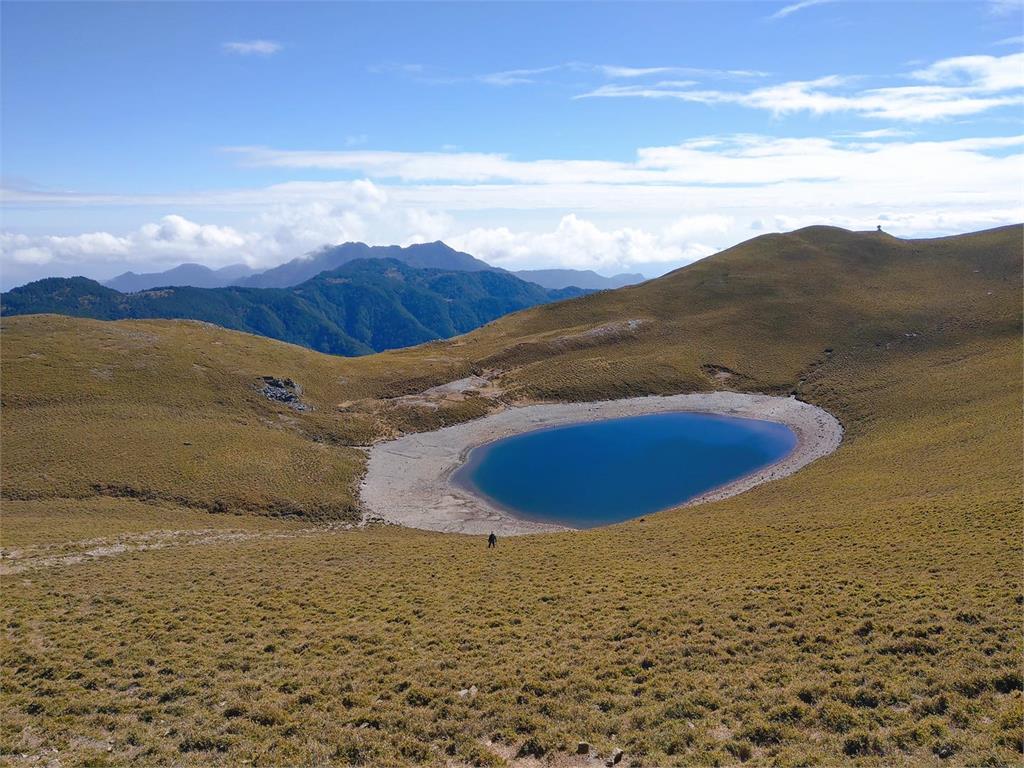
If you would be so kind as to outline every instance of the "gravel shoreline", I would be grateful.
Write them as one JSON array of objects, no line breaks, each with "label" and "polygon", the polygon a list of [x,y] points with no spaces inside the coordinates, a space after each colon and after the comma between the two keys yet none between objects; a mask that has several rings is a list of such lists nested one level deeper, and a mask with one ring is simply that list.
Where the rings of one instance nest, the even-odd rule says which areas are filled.
[{"label": "gravel shoreline", "polygon": [[700,412],[767,420],[789,426],[799,439],[796,448],[780,461],[689,501],[683,506],[714,501],[746,491],[761,483],[782,478],[837,449],[844,433],[837,419],[821,408],[790,398],[728,392],[660,396],[582,403],[553,403],[510,408],[479,419],[430,432],[411,434],[372,446],[360,494],[367,516],[410,527],[450,533],[486,534],[492,531],[501,536],[570,530],[562,526],[522,520],[451,481],[451,474],[462,464],[471,448],[516,434],[547,427],[605,419],[666,412]]}]

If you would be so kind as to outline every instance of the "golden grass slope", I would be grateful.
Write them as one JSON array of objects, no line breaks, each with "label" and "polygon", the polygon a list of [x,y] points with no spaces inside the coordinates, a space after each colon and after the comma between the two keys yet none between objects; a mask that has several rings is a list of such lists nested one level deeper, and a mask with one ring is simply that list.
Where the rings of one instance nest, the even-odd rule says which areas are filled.
[{"label": "golden grass slope", "polygon": [[[360,388],[349,382],[351,361],[198,323],[155,321],[112,323],[47,316],[34,316],[3,321],[3,493],[5,499],[84,498],[100,495],[171,501],[214,511],[257,511],[264,514],[300,514],[311,517],[352,517],[354,507],[353,480],[362,470],[364,455],[348,445],[366,443],[385,429],[372,414],[339,415],[335,404],[345,396],[387,393],[393,371],[378,367],[382,375]],[[297,377],[315,411],[303,414],[266,399],[256,388],[262,375]]]},{"label": "golden grass slope", "polygon": [[[916,242],[823,228],[759,238],[649,284],[519,313],[453,341],[354,360],[328,358],[293,347],[190,323],[98,323],[49,317],[4,319],[3,328],[3,545],[57,543],[65,515],[68,541],[89,532],[88,513],[103,532],[189,525],[186,516],[248,521],[203,509],[351,516],[362,459],[358,445],[388,434],[469,418],[494,405],[482,396],[418,406],[394,398],[472,373],[493,377],[510,400],[550,397],[579,399],[724,387],[799,394],[837,414],[849,431],[841,449],[797,474],[720,503],[672,511],[602,530],[505,540],[490,554],[478,539],[389,528],[308,533],[276,520],[244,539],[131,552],[71,566],[31,569],[5,579],[1,751],[75,763],[492,764],[517,754],[566,761],[580,738],[604,754],[619,746],[630,765],[813,764],[1010,765],[1022,761],[1021,639],[1021,227]],[[316,410],[306,415],[272,404],[253,389],[257,375],[292,376]]]},{"label": "golden grass slope", "polygon": [[[516,313],[459,339],[358,359],[337,358],[200,323],[151,321],[109,323],[42,316],[3,318],[4,497],[21,499],[113,495],[169,500],[207,509],[348,518],[355,514],[354,480],[362,473],[363,453],[352,448],[406,430],[423,430],[481,415],[496,403],[480,397],[441,402],[437,409],[409,405],[396,398],[473,373],[485,373],[506,389],[505,401],[532,399],[589,399],[727,388],[775,392],[802,391],[804,380],[832,355],[858,354],[877,345],[902,345],[902,351],[957,344],[971,338],[1015,338],[1020,320],[1020,226],[930,241],[902,241],[884,234],[815,227],[789,234],[760,237],[647,284]],[[304,414],[265,400],[255,388],[261,375],[292,377],[316,410]]]}]

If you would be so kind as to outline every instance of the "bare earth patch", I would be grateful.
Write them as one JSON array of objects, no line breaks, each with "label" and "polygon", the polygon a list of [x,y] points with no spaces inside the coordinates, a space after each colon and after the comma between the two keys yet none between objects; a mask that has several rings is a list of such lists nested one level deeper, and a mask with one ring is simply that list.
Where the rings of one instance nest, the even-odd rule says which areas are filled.
[{"label": "bare earth patch", "polygon": [[797,434],[798,446],[780,461],[694,499],[689,504],[719,500],[746,491],[763,482],[781,478],[834,451],[841,442],[843,430],[837,419],[821,408],[790,398],[728,392],[715,392],[656,397],[645,397],[586,403],[543,404],[512,408],[486,417],[431,432],[413,434],[374,446],[370,451],[367,473],[361,488],[361,498],[368,516],[410,527],[453,533],[517,535],[564,530],[561,526],[521,520],[451,482],[451,476],[474,447],[527,431],[575,423],[664,412],[699,412],[762,419],[786,425]]},{"label": "bare earth patch", "polygon": [[350,530],[360,526],[352,523],[335,523],[326,526],[285,530],[256,531],[221,529],[156,530],[138,533],[124,533],[115,537],[99,538],[16,548],[0,548],[0,576],[8,576],[40,568],[62,567],[90,562],[96,559],[130,553],[184,546],[188,547],[213,545],[263,539],[270,540],[322,535],[326,532]]}]

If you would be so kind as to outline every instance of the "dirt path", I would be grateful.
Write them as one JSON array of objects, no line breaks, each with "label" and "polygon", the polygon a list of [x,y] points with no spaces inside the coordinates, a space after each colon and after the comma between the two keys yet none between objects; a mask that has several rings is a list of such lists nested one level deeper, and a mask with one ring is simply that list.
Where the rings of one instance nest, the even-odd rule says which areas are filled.
[{"label": "dirt path", "polygon": [[115,536],[42,545],[0,549],[0,577],[42,568],[69,566],[127,553],[186,546],[203,546],[254,540],[273,540],[305,537],[354,529],[363,524],[350,522],[284,531],[253,531],[212,529],[157,530],[139,533],[126,533]]}]

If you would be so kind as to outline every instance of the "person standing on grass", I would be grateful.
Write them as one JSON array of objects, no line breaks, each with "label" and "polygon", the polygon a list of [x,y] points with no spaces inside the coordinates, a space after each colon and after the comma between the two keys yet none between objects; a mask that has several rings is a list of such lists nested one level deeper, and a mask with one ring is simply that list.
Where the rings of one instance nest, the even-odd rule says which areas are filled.
[{"label": "person standing on grass", "polygon": [[488,548],[496,548],[497,538],[493,530],[488,537]]}]

